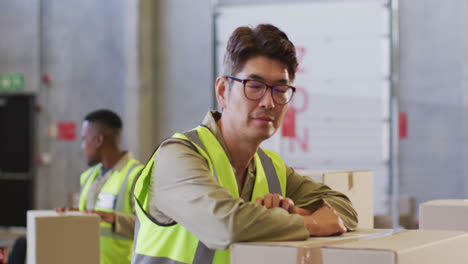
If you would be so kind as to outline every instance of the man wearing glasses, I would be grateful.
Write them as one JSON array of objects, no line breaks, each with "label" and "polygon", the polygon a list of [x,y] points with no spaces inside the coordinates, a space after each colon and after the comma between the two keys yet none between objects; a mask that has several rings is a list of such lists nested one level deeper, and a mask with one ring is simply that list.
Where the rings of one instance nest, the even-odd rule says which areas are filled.
[{"label": "man wearing glasses", "polygon": [[341,234],[357,225],[357,216],[348,198],[324,185],[301,176],[283,162],[278,154],[259,147],[261,142],[271,137],[279,128],[295,90],[292,85],[298,63],[293,45],[282,31],[271,25],[259,25],[254,28],[242,27],[235,29],[229,40],[224,61],[224,75],[217,78],[215,86],[216,98],[223,112],[209,111],[201,126],[182,134],[177,133],[173,137],[162,142],[136,182],[134,192],[136,200],[137,222],[132,263],[229,263],[230,257],[229,246],[234,242],[257,241],[305,240],[310,236],[325,236]]}]

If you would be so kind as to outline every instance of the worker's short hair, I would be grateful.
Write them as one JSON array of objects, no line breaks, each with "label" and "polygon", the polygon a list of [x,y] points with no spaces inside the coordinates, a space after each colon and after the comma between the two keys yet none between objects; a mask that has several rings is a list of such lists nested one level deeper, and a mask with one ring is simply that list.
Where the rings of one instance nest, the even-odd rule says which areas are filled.
[{"label": "worker's short hair", "polygon": [[122,123],[121,119],[117,114],[110,110],[105,109],[101,109],[92,112],[86,115],[87,116],[83,119],[89,122],[95,122],[100,123],[113,129],[120,130],[122,129]]},{"label": "worker's short hair", "polygon": [[290,81],[294,80],[298,64],[296,56],[296,51],[294,46],[285,33],[273,25],[267,24],[260,24],[254,28],[248,27],[239,27],[233,32],[228,41],[223,63],[224,71],[224,75],[230,76],[234,76],[243,68],[246,61],[252,57],[261,56],[265,56],[271,59],[278,60],[286,66],[288,71]]}]

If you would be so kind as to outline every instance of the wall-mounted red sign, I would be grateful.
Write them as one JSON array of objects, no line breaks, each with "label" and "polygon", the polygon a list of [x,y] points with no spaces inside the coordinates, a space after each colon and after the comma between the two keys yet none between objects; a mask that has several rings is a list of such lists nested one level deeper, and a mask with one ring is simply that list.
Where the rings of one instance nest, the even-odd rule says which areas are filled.
[{"label": "wall-mounted red sign", "polygon": [[57,123],[58,131],[58,140],[65,141],[72,141],[76,139],[76,123],[73,121],[61,121]]},{"label": "wall-mounted red sign", "polygon": [[400,112],[399,115],[399,138],[402,139],[406,139],[408,135],[407,126],[407,116],[406,112]]}]

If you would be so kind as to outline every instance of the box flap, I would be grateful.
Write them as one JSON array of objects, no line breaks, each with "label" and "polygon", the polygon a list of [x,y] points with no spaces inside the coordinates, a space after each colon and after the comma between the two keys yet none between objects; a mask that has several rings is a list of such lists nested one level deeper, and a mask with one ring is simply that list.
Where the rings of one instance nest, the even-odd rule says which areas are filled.
[{"label": "box flap", "polygon": [[431,200],[420,204],[420,206],[467,206],[468,208],[468,200],[456,199],[447,199],[443,200]]},{"label": "box flap", "polygon": [[468,252],[465,247],[468,243],[468,233],[457,231],[417,230],[412,230],[399,233],[391,236],[367,240],[361,240],[325,246],[322,250],[324,264],[340,263],[344,262],[349,263],[369,264],[373,263],[398,264],[409,264],[420,263],[429,264],[452,263],[465,263],[468,258]]},{"label": "box flap", "polygon": [[331,245],[326,247],[335,248],[364,249],[383,250],[387,250],[398,252],[402,252],[434,243],[445,240],[453,239],[454,237],[463,236],[468,236],[468,233],[460,231],[449,231],[427,230],[410,230],[406,231],[400,232],[391,236],[387,236],[374,239],[363,240],[341,243],[338,245]]},{"label": "box flap", "polygon": [[325,245],[347,242],[362,239],[369,239],[377,237],[391,235],[394,230],[384,229],[363,229],[352,232],[348,232],[340,236],[324,237],[311,237],[307,240],[303,241],[260,242],[236,243],[232,245],[231,256],[231,264],[278,263],[300,263],[305,264],[309,263],[318,264],[322,261],[321,253],[320,249]]},{"label": "box flap", "polygon": [[243,245],[256,246],[254,245],[265,246],[273,246],[288,247],[303,248],[314,247],[317,245],[321,245],[324,243],[328,243],[341,242],[350,240],[365,239],[371,239],[379,237],[388,236],[393,234],[395,230],[389,229],[359,229],[352,232],[347,232],[339,236],[319,237],[310,237],[306,240],[302,241],[288,241],[266,242],[245,242],[237,243],[233,244],[233,247]]}]

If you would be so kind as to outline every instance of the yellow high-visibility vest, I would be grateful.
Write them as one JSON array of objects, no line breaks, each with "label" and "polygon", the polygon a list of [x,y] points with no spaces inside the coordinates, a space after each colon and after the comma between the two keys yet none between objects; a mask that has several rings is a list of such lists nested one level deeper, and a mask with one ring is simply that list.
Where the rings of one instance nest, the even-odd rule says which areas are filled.
[{"label": "yellow high-visibility vest", "polygon": [[[133,214],[131,203],[132,196],[131,192],[136,178],[144,166],[134,159],[130,159],[121,170],[112,172],[112,174],[103,186],[98,196],[94,210],[109,212],[119,212],[129,214]],[[101,234],[100,238],[101,264],[126,263],[130,263],[131,259],[133,243],[133,239],[116,234],[112,230],[112,224],[101,221]],[[79,205],[79,210],[86,210],[86,200],[89,189],[92,183],[99,174],[102,164],[100,163],[90,168],[81,174],[80,179],[81,191]]]},{"label": "yellow high-visibility vest", "polygon": [[[230,263],[230,249],[224,250],[212,250],[208,248],[184,227],[178,223],[162,224],[157,222],[149,213],[150,186],[153,170],[155,152],[136,181],[134,191],[137,220],[135,231],[134,250],[132,258],[132,264],[181,263],[216,263],[223,264]],[[211,174],[215,177],[220,185],[228,189],[233,197],[239,198],[238,186],[235,175],[228,157],[218,141],[208,128],[200,126],[184,134],[177,133],[172,137],[188,140],[195,146],[197,150],[208,162]],[[254,157],[256,168],[256,177],[251,202],[254,202],[257,197],[263,197],[268,193],[279,193],[285,196],[286,184],[286,168],[279,155],[273,152],[259,148]]]}]

